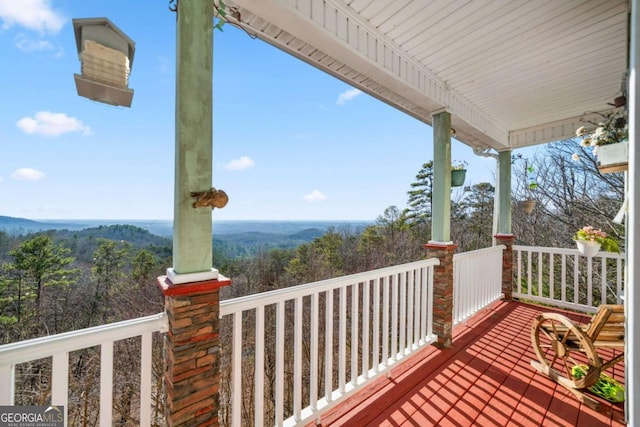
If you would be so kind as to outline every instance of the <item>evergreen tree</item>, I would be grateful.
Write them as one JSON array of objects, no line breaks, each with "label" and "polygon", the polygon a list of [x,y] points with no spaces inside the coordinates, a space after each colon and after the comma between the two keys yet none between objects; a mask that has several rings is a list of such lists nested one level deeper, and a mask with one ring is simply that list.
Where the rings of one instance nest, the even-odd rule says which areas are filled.
[{"label": "evergreen tree", "polygon": [[408,206],[404,213],[408,223],[413,224],[430,222],[432,210],[431,206],[432,200],[433,172],[433,160],[424,164],[416,176],[416,181],[410,184],[412,189],[408,193],[409,197],[408,202]]},{"label": "evergreen tree", "polygon": [[133,259],[132,264],[132,278],[137,285],[141,285],[154,279],[156,275],[154,274],[159,263],[158,259],[154,254],[144,248],[138,252]]},{"label": "evergreen tree", "polygon": [[51,287],[55,286],[64,287],[70,284],[74,270],[65,268],[75,260],[68,256],[69,250],[61,245],[54,243],[50,236],[39,235],[24,242],[17,248],[9,252],[15,261],[9,267],[14,272],[13,279],[19,290],[16,296],[19,314],[26,299],[34,298],[34,313],[37,318],[41,317],[43,304],[43,295],[45,287]]},{"label": "evergreen tree", "polygon": [[490,183],[482,182],[465,188],[465,193],[464,198],[457,203],[452,203],[452,234],[460,246],[462,252],[491,246],[492,241],[493,213],[494,197],[495,189]]},{"label": "evergreen tree", "polygon": [[125,276],[124,268],[128,260],[130,244],[123,242],[118,243],[114,241],[104,239],[94,253],[94,263],[91,278],[95,285],[94,293],[89,314],[90,317],[89,322],[93,316],[102,314],[104,321],[109,310],[109,302],[112,291],[122,291],[121,289],[117,289],[117,285],[121,283]]}]

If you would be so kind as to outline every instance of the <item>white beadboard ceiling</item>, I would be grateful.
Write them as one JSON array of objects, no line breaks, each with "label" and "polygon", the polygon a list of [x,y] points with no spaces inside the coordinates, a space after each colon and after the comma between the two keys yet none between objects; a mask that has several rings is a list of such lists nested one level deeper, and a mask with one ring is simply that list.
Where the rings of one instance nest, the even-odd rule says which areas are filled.
[{"label": "white beadboard ceiling", "polygon": [[240,25],[263,40],[293,55],[430,125],[432,114],[445,108],[452,114],[452,124],[460,141],[476,148],[511,149],[573,137],[585,113],[606,110],[620,91],[627,67],[629,1],[624,0],[291,0],[227,0],[226,5],[240,11]]}]

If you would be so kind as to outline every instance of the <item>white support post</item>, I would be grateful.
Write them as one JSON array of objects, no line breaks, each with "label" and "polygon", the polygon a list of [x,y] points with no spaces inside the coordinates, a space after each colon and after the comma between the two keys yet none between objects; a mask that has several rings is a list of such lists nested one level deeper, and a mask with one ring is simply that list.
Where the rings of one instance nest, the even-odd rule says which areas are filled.
[{"label": "white support post", "polygon": [[[233,397],[233,402],[241,402],[242,396],[242,312],[239,311],[234,314],[232,332],[233,339],[232,354],[233,361],[232,364],[232,381],[231,394]],[[241,415],[242,405],[232,405],[232,425],[238,427],[242,425],[242,419]]]},{"label": "white support post", "polygon": [[101,345],[100,372],[100,402],[99,425],[103,427],[112,425],[113,391],[113,342],[106,342]]},{"label": "white support post", "polygon": [[153,332],[144,332],[141,337],[141,346],[140,393],[140,427],[147,427],[151,426],[152,385],[153,355]]},{"label": "white support post", "polygon": [[256,316],[255,323],[256,327],[255,338],[255,371],[254,375],[255,389],[254,395],[255,403],[255,419],[254,423],[255,427],[262,427],[264,424],[264,378],[265,330],[264,322],[265,324],[264,306],[258,306],[256,309]]},{"label": "white support post", "polygon": [[311,294],[310,309],[311,310],[310,317],[310,388],[309,405],[312,411],[317,411],[318,389],[318,379],[319,368],[318,364],[319,346],[319,294]]},{"label": "white support post", "polygon": [[0,405],[6,405],[10,406],[14,405],[15,387],[15,365],[5,365],[0,367],[0,379],[5,386],[0,388]]},{"label": "white support post", "polygon": [[333,305],[334,297],[334,291],[330,289],[325,292],[325,364],[325,395],[328,402],[332,401],[333,383],[333,351],[329,350],[334,348],[333,335],[333,329],[334,309]]},{"label": "white support post", "polygon": [[64,419],[68,421],[68,396],[69,364],[68,352],[63,352],[52,355],[52,373],[51,396],[51,405],[61,405],[64,409]]},{"label": "white support post", "polygon": [[625,264],[628,272],[626,275],[625,300],[627,326],[626,361],[625,359],[627,392],[626,407],[627,424],[631,426],[640,424],[640,335],[640,293],[636,288],[636,284],[640,282],[640,268],[632,268],[640,265],[640,206],[638,168],[640,164],[640,151],[636,146],[639,134],[638,129],[640,122],[640,100],[638,92],[640,84],[640,44],[638,39],[640,35],[640,0],[630,0],[631,12],[630,23],[629,80],[628,100],[629,114],[628,118],[629,132],[629,195],[629,214],[627,222],[627,260]]}]

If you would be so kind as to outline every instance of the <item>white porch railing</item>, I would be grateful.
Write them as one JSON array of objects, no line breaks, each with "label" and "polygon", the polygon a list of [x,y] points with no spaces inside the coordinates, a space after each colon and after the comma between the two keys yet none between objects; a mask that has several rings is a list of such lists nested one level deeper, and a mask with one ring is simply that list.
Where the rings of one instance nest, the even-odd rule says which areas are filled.
[{"label": "white porch railing", "polygon": [[504,245],[491,247],[453,255],[453,297],[454,301],[453,310],[453,324],[456,325],[465,321],[486,306],[503,297],[502,288],[502,260]]},{"label": "white porch railing", "polygon": [[[229,396],[221,395],[222,423],[235,426],[254,425],[297,425],[308,423],[359,387],[384,373],[401,359],[435,340],[432,330],[433,266],[439,263],[436,258],[298,286],[221,302],[222,329],[230,328],[232,349],[222,348],[222,373],[230,372]],[[253,390],[248,397],[246,389]]]},{"label": "white porch railing", "polygon": [[519,246],[514,246],[515,272],[514,297],[546,304],[588,312],[595,312],[598,305],[608,303],[621,304],[623,291],[624,254],[619,254],[602,251],[592,258],[582,256],[576,249]]},{"label": "white porch railing", "polygon": [[[435,341],[432,329],[433,301],[433,268],[439,260],[431,259],[220,302],[221,324],[221,422],[226,425],[299,425],[309,423],[357,389],[388,370],[417,349]],[[116,342],[133,337],[141,337],[140,425],[150,426],[153,389],[152,380],[152,334],[166,331],[166,318],[163,314],[0,346],[0,405],[14,405],[17,366],[45,358],[50,366],[50,404],[68,406],[70,353],[100,345],[100,399],[99,426],[110,426],[113,420],[114,360],[118,359]],[[514,297],[561,307],[590,311],[602,303],[620,303],[623,290],[624,255],[602,252],[592,258],[585,258],[573,249],[514,246],[515,276]],[[454,255],[454,324],[462,322],[501,296],[503,245]]]},{"label": "white porch railing", "polygon": [[69,352],[100,346],[100,399],[99,426],[104,427],[111,426],[113,422],[113,388],[114,356],[117,361],[118,354],[114,354],[114,343],[128,338],[141,337],[140,372],[140,426],[147,426],[151,425],[152,369],[152,335],[156,332],[166,332],[167,328],[166,314],[162,313],[156,315],[65,333],[0,346],[0,405],[14,405],[16,379],[15,374],[17,365],[45,358],[51,358],[50,386],[51,396],[50,405],[63,405],[65,409],[65,420],[68,420],[69,368]]}]

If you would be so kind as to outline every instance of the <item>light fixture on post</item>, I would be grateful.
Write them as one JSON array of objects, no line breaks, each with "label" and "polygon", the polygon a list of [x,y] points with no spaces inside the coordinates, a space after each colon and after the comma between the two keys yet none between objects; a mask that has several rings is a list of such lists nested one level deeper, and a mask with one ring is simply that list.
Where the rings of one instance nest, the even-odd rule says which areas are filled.
[{"label": "light fixture on post", "polygon": [[100,102],[118,106],[130,107],[133,95],[133,90],[128,88],[128,79],[133,60],[135,49],[135,43],[109,20],[105,18],[86,18],[82,19],[73,19],[74,31],[79,58],[81,62],[81,75],[74,74],[78,95]]}]

